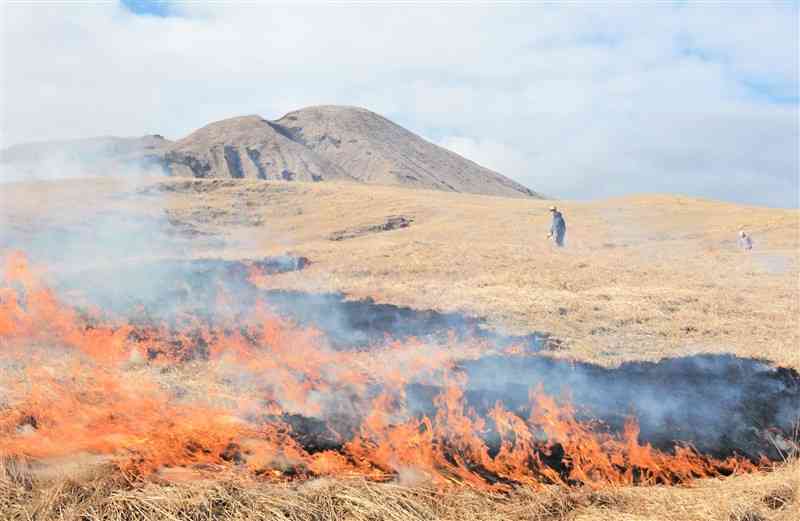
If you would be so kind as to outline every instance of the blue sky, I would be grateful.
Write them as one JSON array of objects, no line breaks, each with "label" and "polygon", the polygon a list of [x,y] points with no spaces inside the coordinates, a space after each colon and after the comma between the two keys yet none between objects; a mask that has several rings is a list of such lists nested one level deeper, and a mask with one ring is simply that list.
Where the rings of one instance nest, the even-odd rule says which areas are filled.
[{"label": "blue sky", "polygon": [[754,98],[772,104],[784,104],[797,107],[800,98],[800,94],[797,89],[797,85],[790,82],[759,77],[745,78],[739,80],[744,87]]},{"label": "blue sky", "polygon": [[343,104],[367,107],[452,150],[542,192],[565,198],[587,199],[645,192],[669,192],[769,206],[798,207],[798,2],[757,2],[737,3],[685,2],[644,6],[636,3],[530,4],[467,6],[460,4],[385,5],[379,4],[156,3],[127,0],[120,4],[58,4],[42,9],[33,4],[5,7],[4,47],[15,51],[4,52],[2,145],[48,139],[159,133],[175,140],[212,121],[248,113],[275,119],[292,110],[313,104]]},{"label": "blue sky", "polygon": [[165,17],[170,15],[171,13],[170,3],[164,1],[142,0],[121,0],[122,6],[133,14],[144,16],[152,16]]}]

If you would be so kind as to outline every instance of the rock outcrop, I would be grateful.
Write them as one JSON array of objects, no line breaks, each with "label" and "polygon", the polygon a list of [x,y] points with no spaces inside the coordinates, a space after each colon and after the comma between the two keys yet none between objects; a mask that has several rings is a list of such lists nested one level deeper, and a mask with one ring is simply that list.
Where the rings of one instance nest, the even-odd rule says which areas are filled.
[{"label": "rock outcrop", "polygon": [[244,116],[212,123],[176,142],[165,151],[163,158],[165,167],[171,175],[205,178],[210,177],[250,178],[293,181],[355,180],[336,164],[287,136],[279,126],[257,116]]},{"label": "rock outcrop", "polygon": [[174,142],[157,135],[134,138],[105,138],[20,145],[4,150],[0,156],[0,176],[5,179],[114,175],[140,173],[203,178],[244,178],[312,182],[336,180],[513,197],[542,197],[537,193],[514,181],[434,144],[381,116],[363,108],[340,106],[316,106],[291,112],[274,122],[255,115],[231,118],[209,124]]}]

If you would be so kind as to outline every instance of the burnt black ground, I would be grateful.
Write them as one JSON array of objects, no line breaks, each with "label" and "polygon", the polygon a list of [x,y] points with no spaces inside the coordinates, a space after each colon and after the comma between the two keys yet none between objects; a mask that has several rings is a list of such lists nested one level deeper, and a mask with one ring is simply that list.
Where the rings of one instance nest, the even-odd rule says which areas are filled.
[{"label": "burnt black ground", "polygon": [[483,319],[457,313],[443,313],[431,310],[419,310],[388,304],[378,304],[371,300],[349,300],[341,293],[316,294],[293,291],[262,291],[247,280],[252,267],[259,268],[263,273],[271,274],[305,269],[312,261],[303,257],[281,256],[242,261],[232,261],[215,259],[181,260],[164,260],[156,262],[120,265],[100,269],[96,267],[75,270],[53,281],[60,292],[77,292],[85,294],[91,304],[115,313],[125,315],[136,309],[145,309],[148,317],[169,322],[179,313],[190,313],[212,324],[222,318],[217,302],[219,293],[225,294],[230,314],[247,313],[259,302],[265,303],[280,314],[301,326],[314,327],[325,335],[336,350],[366,350],[372,345],[385,343],[388,338],[403,340],[413,337],[442,340],[453,334],[458,338],[476,338],[489,340],[500,347],[515,344],[524,346],[531,351],[540,350],[548,336],[541,333],[522,336],[506,336],[487,329]]},{"label": "burnt black ground", "polygon": [[[637,418],[641,429],[639,440],[667,451],[677,443],[693,445],[700,452],[722,458],[736,454],[756,460],[762,455],[774,460],[781,459],[791,447],[794,430],[800,420],[800,375],[794,370],[774,367],[763,361],[726,355],[696,355],[653,362],[629,362],[613,368],[536,356],[512,358],[495,356],[463,362],[462,368],[468,376],[467,400],[479,413],[486,411],[499,401],[525,418],[530,413],[528,391],[541,385],[545,393],[567,399],[578,408],[579,417],[600,420],[609,431],[621,432],[627,417]],[[411,392],[424,405],[433,390],[419,388]]]},{"label": "burnt black ground", "polygon": [[[86,288],[86,280],[104,281],[89,288],[89,299],[104,308],[123,313],[134,305],[146,308],[150,317],[168,321],[177,309],[212,322],[217,321],[216,296],[222,290],[233,304],[233,313],[245,312],[261,301],[301,325],[312,326],[325,334],[335,349],[366,349],[390,339],[402,339],[412,336],[443,342],[450,336],[479,338],[499,345],[520,344],[527,348],[527,356],[493,356],[463,362],[458,369],[468,376],[466,395],[469,405],[483,414],[498,401],[525,418],[529,413],[528,390],[541,386],[550,395],[568,397],[583,419],[599,420],[601,428],[620,433],[627,418],[636,417],[641,427],[640,441],[668,451],[677,443],[693,445],[700,452],[723,458],[736,454],[756,460],[762,455],[778,461],[790,450],[800,417],[800,375],[794,370],[774,367],[763,361],[726,355],[700,355],[649,362],[631,362],[612,368],[534,355],[543,349],[547,334],[539,333],[523,337],[508,337],[486,329],[480,318],[375,303],[371,300],[347,301],[344,295],[260,290],[246,280],[251,266],[256,265],[271,273],[304,268],[309,260],[286,257],[240,262],[216,260],[176,261],[120,266],[111,273],[77,273],[78,277],[61,279],[59,289]],[[436,386],[410,385],[407,390],[410,408],[420,415],[433,412],[432,399],[442,390]],[[304,445],[330,448],[337,443],[327,435],[304,431],[302,425],[313,425],[315,420],[292,417]],[[490,426],[485,438],[491,449],[497,449],[498,441]],[[339,432],[348,432],[348,426],[336,425]]]}]

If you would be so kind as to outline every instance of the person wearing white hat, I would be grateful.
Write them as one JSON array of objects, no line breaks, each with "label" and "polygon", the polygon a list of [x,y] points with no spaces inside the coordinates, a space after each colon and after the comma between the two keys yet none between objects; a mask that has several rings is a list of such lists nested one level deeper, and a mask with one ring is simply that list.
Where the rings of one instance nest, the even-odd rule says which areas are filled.
[{"label": "person wearing white hat", "polygon": [[552,238],[558,247],[563,247],[566,230],[566,225],[562,214],[555,206],[551,206],[549,209],[552,215],[552,222],[550,231],[547,238]]},{"label": "person wearing white hat", "polygon": [[751,237],[743,230],[740,230],[739,235],[738,242],[740,248],[746,251],[752,250],[753,245]]}]

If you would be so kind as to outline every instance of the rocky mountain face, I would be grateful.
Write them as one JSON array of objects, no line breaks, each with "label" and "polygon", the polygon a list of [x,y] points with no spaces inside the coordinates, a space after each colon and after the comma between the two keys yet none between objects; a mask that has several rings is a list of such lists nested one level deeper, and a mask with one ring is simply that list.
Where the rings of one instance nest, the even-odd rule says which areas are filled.
[{"label": "rocky mountain face", "polygon": [[538,196],[535,192],[497,173],[423,139],[415,134],[379,115],[365,109],[339,106],[316,106],[288,113],[275,123],[288,130],[293,139],[340,166],[352,176],[363,182],[396,185],[459,192],[512,196]]},{"label": "rocky mountain face", "polygon": [[163,154],[163,164],[169,174],[179,176],[249,178],[312,181],[353,178],[338,165],[296,141],[280,126],[256,116],[244,116],[212,123],[167,147]]},{"label": "rocky mountain face", "polygon": [[254,115],[232,118],[212,123],[173,143],[158,135],[135,138],[106,138],[20,145],[4,150],[0,156],[3,177],[16,179],[40,178],[61,168],[78,169],[86,175],[114,175],[143,168],[172,176],[188,176],[202,178],[244,178],[312,182],[334,180],[393,185],[449,191],[516,197],[542,197],[535,192],[497,173],[433,144],[379,115],[362,108],[338,106],[316,106],[294,111],[275,121],[270,121]]}]

